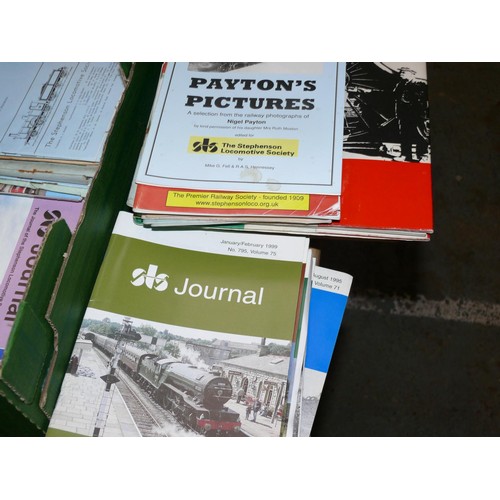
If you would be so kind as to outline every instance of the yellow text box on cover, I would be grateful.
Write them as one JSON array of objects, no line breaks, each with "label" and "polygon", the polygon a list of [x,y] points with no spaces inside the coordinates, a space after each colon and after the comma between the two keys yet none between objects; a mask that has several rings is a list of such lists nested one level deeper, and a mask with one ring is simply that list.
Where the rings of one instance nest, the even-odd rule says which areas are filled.
[{"label": "yellow text box on cover", "polygon": [[170,190],[167,195],[166,206],[175,207],[195,208],[234,209],[262,209],[285,210],[309,210],[309,195],[301,194],[279,193],[281,194],[271,193],[245,192],[237,193],[202,191],[182,191]]},{"label": "yellow text box on cover", "polygon": [[299,141],[295,139],[277,139],[214,137],[191,136],[189,141],[188,152],[198,154],[218,154],[242,156],[285,157],[293,158],[298,156]]}]

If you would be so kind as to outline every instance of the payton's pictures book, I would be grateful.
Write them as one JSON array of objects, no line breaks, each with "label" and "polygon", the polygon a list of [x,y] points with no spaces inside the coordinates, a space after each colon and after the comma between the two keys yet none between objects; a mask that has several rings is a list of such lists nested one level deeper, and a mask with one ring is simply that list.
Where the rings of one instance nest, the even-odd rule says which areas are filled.
[{"label": "payton's pictures book", "polygon": [[137,168],[136,177],[131,196],[131,205],[136,213],[173,214],[226,217],[311,218],[326,220],[338,219],[342,168],[342,118],[345,72],[345,63],[164,63],[151,116],[149,129]]}]

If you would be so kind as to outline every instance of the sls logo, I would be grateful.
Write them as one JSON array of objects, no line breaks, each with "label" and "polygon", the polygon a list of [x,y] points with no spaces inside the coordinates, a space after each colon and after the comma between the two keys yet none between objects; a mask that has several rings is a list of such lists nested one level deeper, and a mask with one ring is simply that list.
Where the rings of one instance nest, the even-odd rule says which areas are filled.
[{"label": "sls logo", "polygon": [[210,142],[210,138],[205,138],[201,141],[197,141],[193,143],[193,151],[196,152],[214,153],[218,151],[217,143],[215,142]]},{"label": "sls logo", "polygon": [[135,269],[132,273],[133,280],[131,282],[132,285],[137,287],[145,285],[147,288],[156,290],[157,291],[165,291],[168,287],[168,280],[169,276],[164,273],[157,274],[158,269],[157,265],[150,264],[147,271],[143,269],[139,268]]}]

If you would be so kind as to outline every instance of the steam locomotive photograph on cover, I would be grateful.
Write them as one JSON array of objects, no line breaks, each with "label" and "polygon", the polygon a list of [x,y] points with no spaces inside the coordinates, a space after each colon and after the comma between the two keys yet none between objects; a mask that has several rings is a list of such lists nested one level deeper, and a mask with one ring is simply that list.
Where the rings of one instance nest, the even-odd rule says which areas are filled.
[{"label": "steam locomotive photograph on cover", "polygon": [[425,63],[383,63],[366,62],[362,63],[346,63],[346,84],[344,126],[344,156],[348,158],[366,157],[398,161],[415,162],[430,162],[430,142],[428,94],[426,67]]},{"label": "steam locomotive photograph on cover", "polygon": [[290,343],[255,337],[205,332],[167,325],[152,324],[137,319],[89,309],[82,324],[48,431],[48,435],[78,435],[100,437],[114,436],[175,437],[182,436],[195,437],[200,436],[243,437],[248,436],[279,437],[282,431],[290,357]]}]

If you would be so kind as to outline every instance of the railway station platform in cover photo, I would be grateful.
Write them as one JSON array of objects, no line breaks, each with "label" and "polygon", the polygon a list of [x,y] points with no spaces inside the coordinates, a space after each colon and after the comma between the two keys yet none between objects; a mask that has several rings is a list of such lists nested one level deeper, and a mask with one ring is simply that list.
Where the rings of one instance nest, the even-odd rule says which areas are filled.
[{"label": "railway station platform in cover photo", "polygon": [[[109,393],[105,395],[106,379],[110,371],[109,361],[100,351],[93,346],[91,340],[77,340],[75,352],[79,354],[78,366],[72,367],[71,361],[64,382],[64,390],[60,394],[55,412],[46,436],[56,436],[73,435],[103,437],[163,437],[174,436],[199,437],[200,435],[188,429],[180,429],[178,424],[171,416],[152,401],[139,401],[132,408],[130,399],[136,397],[133,393],[134,383],[121,368],[114,372],[118,381],[112,384]],[[282,421],[258,414],[254,422],[253,415],[247,416],[247,407],[243,401],[239,403],[232,399],[225,404],[230,409],[240,414],[241,424],[240,436],[269,437],[275,436]]]}]

